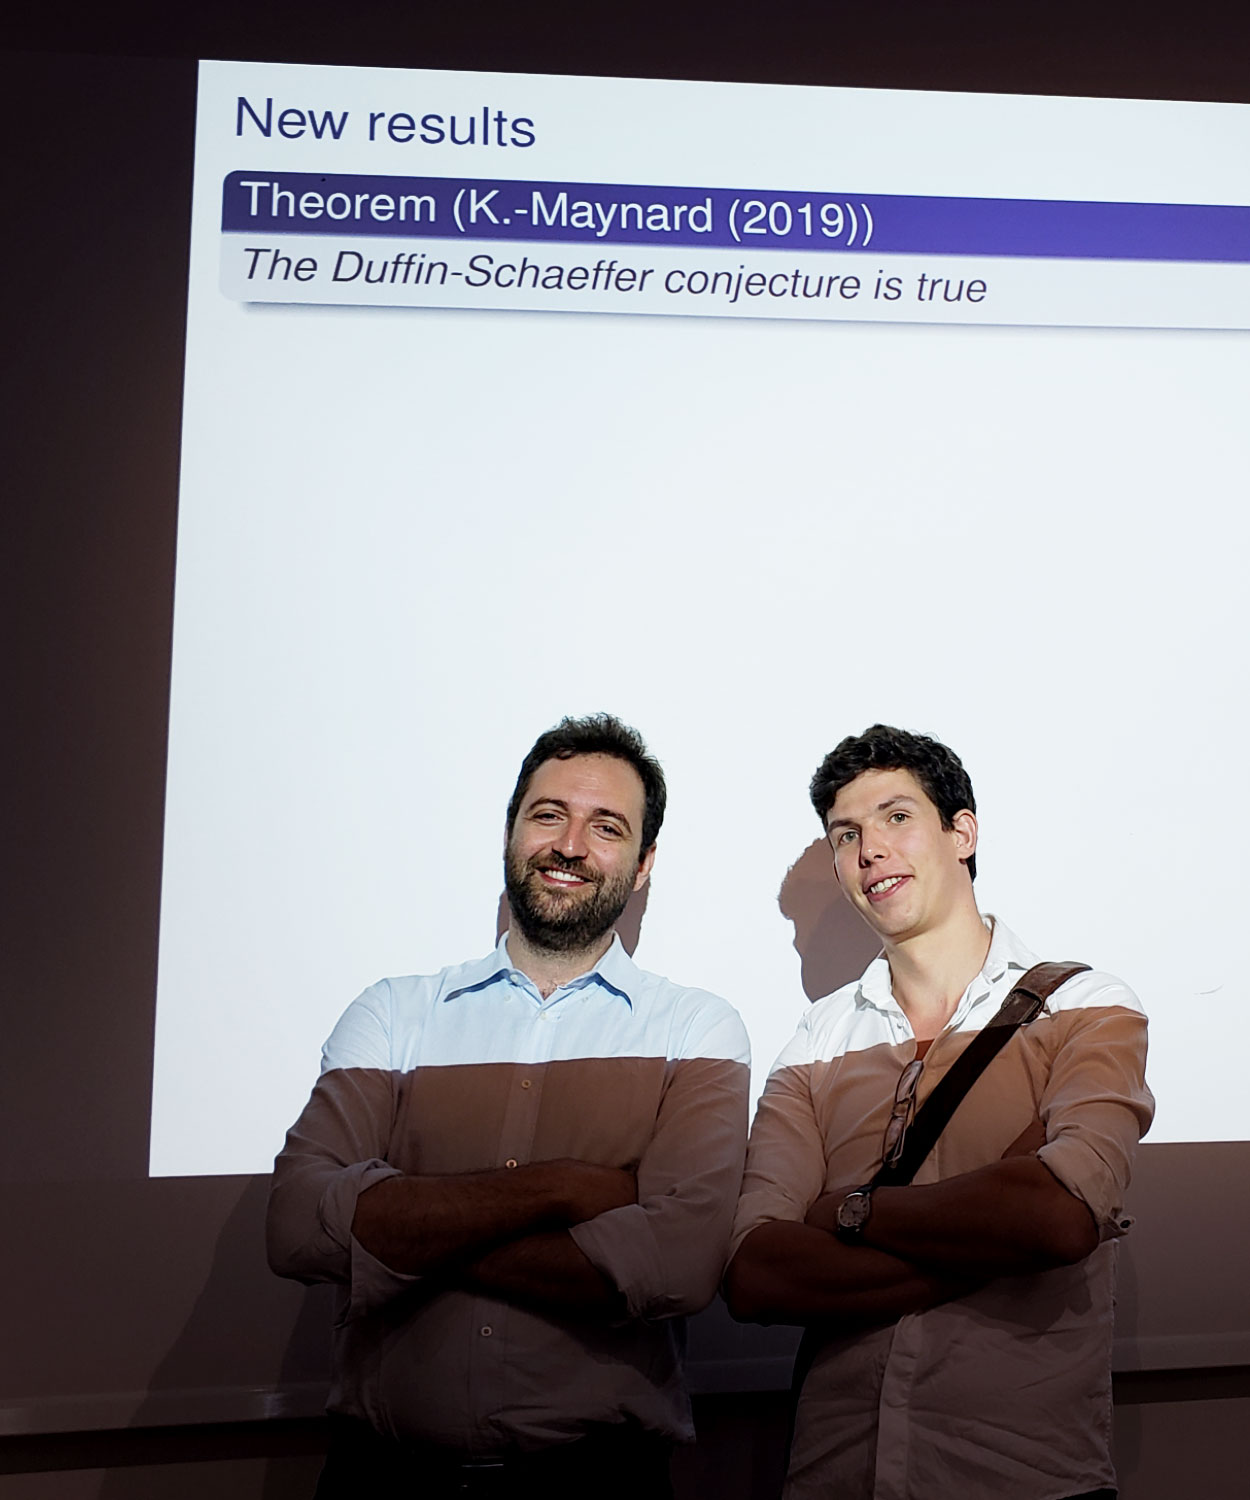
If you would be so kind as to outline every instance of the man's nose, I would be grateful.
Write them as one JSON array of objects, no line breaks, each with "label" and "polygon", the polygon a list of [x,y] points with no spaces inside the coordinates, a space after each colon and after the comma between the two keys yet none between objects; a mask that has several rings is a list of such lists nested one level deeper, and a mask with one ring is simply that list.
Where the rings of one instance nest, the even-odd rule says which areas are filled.
[{"label": "man's nose", "polygon": [[884,841],[879,834],[870,834],[866,833],[860,837],[859,862],[861,866],[866,867],[886,857],[888,851],[885,847]]},{"label": "man's nose", "polygon": [[569,819],[562,830],[553,847],[568,859],[584,857],[587,852],[586,829],[580,819]]}]

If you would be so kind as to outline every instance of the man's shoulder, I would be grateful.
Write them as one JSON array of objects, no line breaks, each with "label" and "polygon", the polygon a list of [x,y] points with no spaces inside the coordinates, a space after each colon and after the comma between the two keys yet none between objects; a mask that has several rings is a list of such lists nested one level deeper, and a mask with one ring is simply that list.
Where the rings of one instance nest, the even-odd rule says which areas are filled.
[{"label": "man's shoulder", "polygon": [[712,991],[680,982],[642,968],[621,948],[613,957],[612,963],[603,965],[604,977],[611,983],[619,984],[642,1020],[664,1020],[672,1037],[685,1037],[688,1045],[697,1049],[716,1041],[716,1055],[749,1064],[749,1044],[745,1027],[737,1010],[727,999]]},{"label": "man's shoulder", "polygon": [[1052,1014],[1076,1010],[1113,1008],[1127,1010],[1144,1015],[1142,1003],[1133,989],[1123,980],[1111,973],[1091,968],[1074,975],[1053,991],[1046,1004],[1047,1011]]},{"label": "man's shoulder", "polygon": [[486,984],[509,968],[506,957],[502,957],[498,948],[485,955],[447,966],[433,972],[386,976],[376,981],[358,996],[358,1001],[373,996],[384,997],[393,1004],[407,1001],[446,998]]},{"label": "man's shoulder", "polygon": [[702,987],[691,985],[642,968],[628,959],[638,995],[656,1003],[666,1003],[683,1007],[689,1010],[736,1015],[737,1011],[725,997]]},{"label": "man's shoulder", "polygon": [[800,1029],[805,1030],[814,1037],[825,1037],[841,1031],[854,1023],[864,1010],[860,981],[854,981],[840,987],[836,990],[812,1002],[800,1020]]},{"label": "man's shoulder", "polygon": [[860,980],[855,980],[810,1003],[799,1017],[795,1031],[774,1064],[773,1072],[799,1063],[831,1060],[849,1051],[888,1040],[887,1027],[881,1014],[863,1002]]},{"label": "man's shoulder", "polygon": [[[1053,991],[1046,1002],[1046,1012],[1052,1015],[1062,1011],[1116,1007],[1142,1013],[1142,1005],[1132,988],[1115,974],[1091,967],[1078,972]],[[1018,936],[995,916],[992,921],[992,936],[987,968],[992,973],[998,994],[1003,995],[1037,964],[1047,962],[1059,964],[1082,961],[1065,954],[1040,956],[1022,942]]]},{"label": "man's shoulder", "polygon": [[378,1062],[392,1059],[397,1043],[421,1025],[424,1017],[439,1003],[488,984],[501,970],[494,953],[488,956],[445,967],[433,973],[389,976],[379,979],[357,994],[341,1015],[323,1050],[323,1071],[331,1067],[352,1065],[364,1058]]}]

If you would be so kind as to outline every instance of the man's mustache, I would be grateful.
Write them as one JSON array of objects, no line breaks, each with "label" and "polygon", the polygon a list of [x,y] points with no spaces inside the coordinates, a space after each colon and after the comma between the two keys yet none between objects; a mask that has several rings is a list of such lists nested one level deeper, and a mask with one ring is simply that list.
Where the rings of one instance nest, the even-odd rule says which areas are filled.
[{"label": "man's mustache", "polygon": [[602,884],[602,876],[587,864],[584,856],[568,857],[564,856],[553,849],[546,854],[532,857],[528,862],[528,867],[531,871],[560,870],[575,873],[581,878],[596,885]]}]

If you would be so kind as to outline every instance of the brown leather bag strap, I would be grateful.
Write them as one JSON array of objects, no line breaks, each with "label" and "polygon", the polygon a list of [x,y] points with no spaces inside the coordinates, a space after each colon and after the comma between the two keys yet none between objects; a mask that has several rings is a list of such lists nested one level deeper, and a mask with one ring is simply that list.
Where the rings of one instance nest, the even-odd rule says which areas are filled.
[{"label": "brown leather bag strap", "polygon": [[902,1154],[894,1167],[883,1166],[872,1180],[871,1187],[908,1185],[972,1085],[1019,1027],[1033,1021],[1051,995],[1071,977],[1090,968],[1088,964],[1045,962],[1033,966],[1018,980],[995,1015],[972,1040],[919,1109],[907,1133]]}]

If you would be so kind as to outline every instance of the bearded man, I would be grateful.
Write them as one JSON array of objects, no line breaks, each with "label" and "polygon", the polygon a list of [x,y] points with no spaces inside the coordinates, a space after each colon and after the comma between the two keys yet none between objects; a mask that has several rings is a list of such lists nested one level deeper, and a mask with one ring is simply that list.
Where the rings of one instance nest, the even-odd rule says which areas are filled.
[{"label": "bearded man", "polygon": [[680,1319],[710,1302],[722,1272],[745,1149],[749,1057],[744,1026],[726,1001],[637,969],[613,930],[629,899],[649,881],[666,798],[664,775],[636,732],[606,714],[563,722],[540,737],[524,761],[506,814],[505,879],[512,924],[490,956],[428,975],[380,981],[352,1003],[325,1045],[321,1077],[276,1162],[268,1225],[270,1265],[281,1275],[340,1284],[331,1394],[331,1447],[317,1497],[464,1496],[668,1496],[671,1444],[694,1436],[680,1364]]}]

